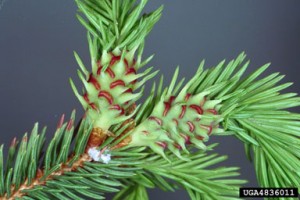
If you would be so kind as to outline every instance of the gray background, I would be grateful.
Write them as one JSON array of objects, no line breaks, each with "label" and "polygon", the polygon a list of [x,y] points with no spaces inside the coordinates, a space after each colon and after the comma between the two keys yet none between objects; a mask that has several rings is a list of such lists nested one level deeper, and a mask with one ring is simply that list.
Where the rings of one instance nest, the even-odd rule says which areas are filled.
[{"label": "gray background", "polygon": [[[88,65],[89,59],[86,38],[86,31],[75,18],[76,7],[73,1],[53,0],[49,1],[33,0],[0,0],[0,124],[0,143],[9,144],[14,136],[20,138],[23,133],[30,131],[34,123],[38,120],[41,126],[48,125],[48,138],[51,136],[59,117],[63,113],[70,114],[73,108],[77,108],[77,118],[82,114],[82,109],[73,94],[68,82],[70,76],[79,83],[76,74],[77,65],[71,51],[76,50]],[[256,1],[250,0],[239,1],[235,0],[208,0],[204,1],[188,0],[176,0],[168,1],[156,0],[149,3],[146,10],[149,11],[161,4],[165,5],[163,16],[147,39],[145,55],[156,54],[151,64],[167,76],[168,82],[177,64],[181,66],[181,72],[180,77],[191,77],[196,70],[200,60],[205,58],[207,66],[215,65],[224,58],[228,60],[235,58],[241,51],[245,51],[252,61],[248,73],[267,62],[272,61],[272,66],[268,69],[268,73],[279,71],[287,75],[284,81],[292,81],[296,83],[287,91],[300,92],[299,72],[300,34],[300,1],[294,0],[283,1],[265,0]],[[216,149],[220,154],[226,154],[231,157],[221,165],[241,167],[242,177],[251,181],[246,186],[256,186],[254,168],[245,158],[242,144],[236,138],[211,137],[211,142],[221,142]],[[150,193],[150,199],[189,199],[184,192],[170,193],[165,193],[155,190]]]}]

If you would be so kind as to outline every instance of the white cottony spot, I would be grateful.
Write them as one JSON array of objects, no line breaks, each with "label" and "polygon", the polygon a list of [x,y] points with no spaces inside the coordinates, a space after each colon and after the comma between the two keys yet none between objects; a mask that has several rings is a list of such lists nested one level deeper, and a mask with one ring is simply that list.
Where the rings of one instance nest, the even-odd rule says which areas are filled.
[{"label": "white cottony spot", "polygon": [[100,160],[100,156],[98,155],[100,155],[100,151],[95,148],[97,147],[92,147],[94,148],[89,148],[88,153],[91,158],[95,161],[99,161]]},{"label": "white cottony spot", "polygon": [[104,162],[102,163],[108,164],[111,159],[111,154],[107,153],[108,154],[101,154],[101,160]]},{"label": "white cottony spot", "polygon": [[100,159],[103,163],[108,164],[111,159],[111,154],[109,154],[109,150],[104,150],[106,151],[102,152],[95,147],[91,148],[88,151],[89,156],[95,161],[100,161]]}]

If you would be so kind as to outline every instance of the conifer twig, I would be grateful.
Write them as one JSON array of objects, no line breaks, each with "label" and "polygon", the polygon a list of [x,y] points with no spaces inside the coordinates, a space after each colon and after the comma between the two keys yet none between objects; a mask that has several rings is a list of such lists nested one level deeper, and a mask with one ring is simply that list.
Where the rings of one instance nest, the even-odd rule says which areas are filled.
[{"label": "conifer twig", "polygon": [[166,191],[174,191],[179,188],[184,188],[192,200],[207,199],[237,199],[239,187],[244,184],[245,180],[236,179],[238,167],[212,167],[227,158],[211,152],[216,144],[204,145],[214,135],[234,135],[244,143],[247,157],[252,161],[251,148],[254,153],[254,163],[259,183],[264,187],[296,187],[300,190],[300,136],[298,132],[300,128],[300,115],[284,110],[300,105],[300,98],[294,93],[281,94],[282,90],[289,87],[291,83],[278,84],[283,77],[277,72],[259,80],[258,77],[269,67],[268,63],[247,76],[243,75],[250,62],[244,62],[246,54],[242,53],[235,59],[229,62],[222,61],[216,66],[205,70],[203,61],[193,77],[186,82],[177,80],[179,73],[178,66],[168,87],[163,88],[163,75],[158,84],[154,83],[148,97],[144,103],[137,105],[137,101],[144,95],[144,84],[159,73],[151,67],[141,71],[142,67],[148,64],[153,56],[143,60],[144,40],[161,16],[162,7],[148,14],[141,14],[148,0],[75,0],[79,9],[78,19],[88,31],[87,36],[91,58],[91,67],[89,71],[76,52],[74,56],[79,65],[78,76],[83,85],[83,90],[78,90],[73,81],[69,79],[72,89],[85,110],[85,114],[76,129],[74,128],[75,112],[72,113],[69,121],[64,124],[64,114],[59,122],[55,133],[48,146],[44,149],[46,128],[40,132],[36,123],[29,138],[26,133],[19,145],[15,138],[11,144],[6,160],[3,155],[3,144],[0,148],[0,199],[6,200],[21,199],[80,199],[87,197],[94,199],[103,199],[106,193],[116,193],[114,200],[148,199],[147,188],[158,187]]}]

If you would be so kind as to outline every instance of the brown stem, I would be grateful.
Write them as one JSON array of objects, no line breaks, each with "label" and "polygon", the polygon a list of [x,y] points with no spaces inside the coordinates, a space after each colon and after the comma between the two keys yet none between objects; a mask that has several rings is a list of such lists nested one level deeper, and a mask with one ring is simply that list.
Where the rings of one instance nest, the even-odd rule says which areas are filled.
[{"label": "brown stem", "polygon": [[83,154],[79,159],[72,164],[72,166],[69,166],[70,161],[72,160],[73,156],[71,156],[68,160],[66,164],[61,164],[61,166],[59,170],[54,172],[50,174],[43,180],[40,178],[44,176],[44,171],[38,169],[36,177],[30,185],[27,185],[27,180],[20,186],[18,190],[14,191],[10,197],[6,197],[6,194],[4,197],[0,198],[0,200],[13,200],[18,197],[19,198],[27,194],[23,192],[22,191],[22,190],[35,188],[33,187],[40,185],[45,185],[47,181],[51,180],[55,178],[55,176],[59,176],[64,174],[66,172],[76,171],[78,167],[82,167],[84,162],[91,161],[91,159],[89,155],[87,154]]},{"label": "brown stem", "polygon": [[[27,184],[28,180],[26,179],[24,183],[14,192],[14,185],[12,188],[13,193],[9,198],[5,194],[0,200],[14,200],[15,198],[19,198],[26,195],[26,193],[21,191],[31,189],[39,185],[45,185],[47,181],[54,179],[56,175],[57,176],[63,175],[66,172],[76,171],[78,167],[83,167],[83,163],[92,161],[92,159],[87,153],[89,148],[94,147],[100,146],[108,137],[115,137],[114,134],[109,131],[106,131],[98,127],[93,128],[88,141],[85,151],[85,153],[81,155],[81,157],[70,166],[69,165],[71,161],[74,157],[74,155],[71,155],[66,163],[62,163],[60,169],[50,174],[42,180],[41,179],[44,175],[44,170],[38,169],[36,177],[29,186]],[[125,130],[120,135],[117,139],[127,133],[135,127],[135,123],[132,123],[134,119],[128,119],[122,124],[125,125],[128,123],[132,124]],[[111,150],[115,149],[120,148],[129,144],[131,140],[130,135],[124,139],[118,144],[114,147],[111,148]],[[133,104],[133,105],[129,107],[128,112],[129,114],[133,112],[137,105]],[[79,123],[76,128],[78,131]],[[80,120],[79,124],[82,121]]]}]

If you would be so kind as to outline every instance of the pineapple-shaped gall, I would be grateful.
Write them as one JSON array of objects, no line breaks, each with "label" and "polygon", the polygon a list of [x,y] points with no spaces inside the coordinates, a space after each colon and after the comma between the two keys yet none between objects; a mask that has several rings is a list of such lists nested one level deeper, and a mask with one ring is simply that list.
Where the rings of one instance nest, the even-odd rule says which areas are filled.
[{"label": "pineapple-shaped gall", "polygon": [[216,100],[210,100],[207,96],[210,92],[204,92],[194,95],[182,91],[178,96],[173,96],[163,95],[158,103],[154,108],[149,117],[135,128],[132,132],[131,138],[132,140],[129,145],[134,146],[149,146],[154,151],[165,157],[164,150],[168,149],[181,158],[180,151],[181,150],[187,151],[185,144],[192,144],[201,149],[205,149],[206,147],[203,142],[207,141],[210,135],[221,130],[218,127],[221,118],[218,114],[219,105],[220,101]]},{"label": "pineapple-shaped gall", "polygon": [[[76,95],[86,111],[86,116],[92,121],[94,129],[91,134],[90,141],[87,143],[91,146],[99,146],[106,138],[111,133],[108,131],[111,126],[117,124],[122,123],[132,117],[134,113],[135,101],[141,96],[143,89],[137,93],[133,92],[141,87],[145,81],[155,75],[156,72],[149,74],[151,68],[142,73],[136,73],[140,66],[140,60],[134,60],[135,49],[130,51],[116,49],[109,53],[103,50],[101,57],[93,67],[91,73],[86,73],[86,77],[78,70],[78,74],[85,87],[84,93],[81,96],[76,89],[72,81],[71,83]],[[137,79],[143,77],[144,79],[137,83]],[[83,73],[87,72],[84,68]]]}]

